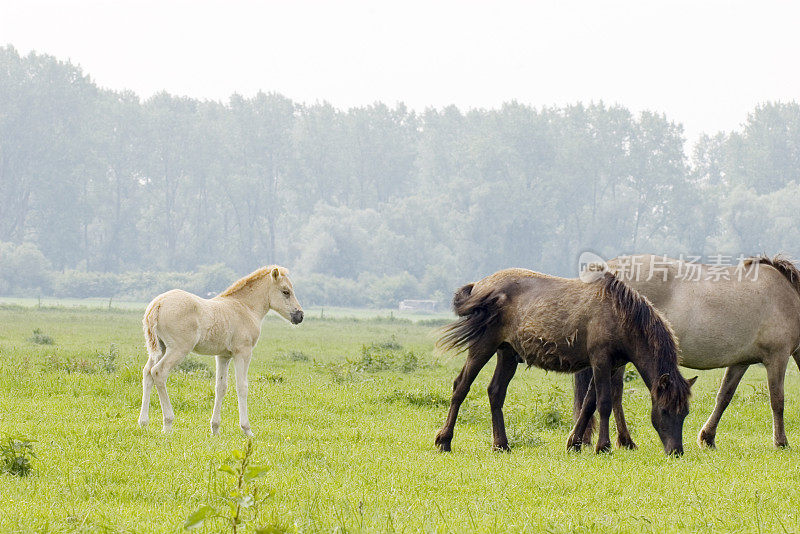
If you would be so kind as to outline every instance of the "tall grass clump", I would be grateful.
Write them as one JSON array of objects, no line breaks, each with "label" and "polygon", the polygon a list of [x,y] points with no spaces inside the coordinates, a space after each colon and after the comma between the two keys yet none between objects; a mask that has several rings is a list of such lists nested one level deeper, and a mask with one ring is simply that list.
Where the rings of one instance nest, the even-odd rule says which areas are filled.
[{"label": "tall grass clump", "polygon": [[54,339],[50,336],[46,334],[39,328],[34,328],[32,336],[27,339],[29,342],[40,345],[54,345]]}]

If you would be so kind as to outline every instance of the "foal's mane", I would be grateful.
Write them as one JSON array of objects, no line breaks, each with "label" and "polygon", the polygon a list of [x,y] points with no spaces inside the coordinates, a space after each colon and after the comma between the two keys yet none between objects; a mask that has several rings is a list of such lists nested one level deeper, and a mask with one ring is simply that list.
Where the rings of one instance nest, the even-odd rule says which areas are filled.
[{"label": "foal's mane", "polygon": [[763,255],[749,257],[744,260],[744,265],[748,266],[754,263],[769,265],[779,271],[785,277],[798,293],[800,293],[800,271],[792,261],[781,254],[777,254],[771,258]]},{"label": "foal's mane", "polygon": [[285,276],[289,273],[285,268],[275,265],[269,265],[260,268],[233,283],[218,296],[230,296],[270,275],[273,269],[277,268],[281,276]]},{"label": "foal's mane", "polygon": [[[601,281],[601,295],[610,298],[613,308],[627,330],[636,334],[653,353],[657,364],[658,377],[652,386],[658,403],[664,408],[674,411],[687,410],[690,393],[690,384],[678,371],[678,345],[670,324],[652,305],[647,298],[626,284],[610,272],[606,272]],[[658,387],[658,378],[666,374],[670,379],[670,386],[662,389]]]}]

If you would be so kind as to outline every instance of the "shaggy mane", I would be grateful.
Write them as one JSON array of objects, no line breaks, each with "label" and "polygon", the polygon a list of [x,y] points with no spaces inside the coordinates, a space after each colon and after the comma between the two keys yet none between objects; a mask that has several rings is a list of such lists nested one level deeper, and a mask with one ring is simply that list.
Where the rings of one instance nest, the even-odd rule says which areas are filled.
[{"label": "shaggy mane", "polygon": [[658,364],[658,376],[666,374],[670,377],[670,386],[665,390],[660,390],[653,384],[657,402],[663,407],[675,411],[687,410],[690,393],[690,384],[678,371],[678,345],[671,327],[668,322],[652,305],[649,300],[608,271],[601,280],[601,295],[610,297],[615,311],[629,331],[636,333],[653,352]]},{"label": "shaggy mane", "polygon": [[285,276],[289,273],[285,268],[275,265],[269,265],[260,268],[236,281],[220,294],[219,296],[230,296],[249,286],[254,283],[259,281],[269,275],[274,268],[277,268],[281,276]]},{"label": "shaggy mane", "polygon": [[800,292],[800,271],[792,261],[779,253],[771,258],[762,255],[746,258],[743,263],[746,266],[756,263],[768,265],[781,272],[799,294]]}]

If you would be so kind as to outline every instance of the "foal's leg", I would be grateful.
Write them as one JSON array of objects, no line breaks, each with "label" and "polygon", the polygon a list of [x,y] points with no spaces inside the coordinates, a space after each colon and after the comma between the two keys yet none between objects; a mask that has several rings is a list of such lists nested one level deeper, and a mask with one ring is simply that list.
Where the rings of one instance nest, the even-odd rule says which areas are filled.
[{"label": "foal's leg", "polygon": [[241,351],[234,355],[234,363],[239,414],[239,421],[241,429],[246,436],[253,436],[250,425],[248,414],[247,400],[248,388],[248,380],[247,375],[252,353],[252,347]]},{"label": "foal's leg", "polygon": [[166,387],[166,379],[172,367],[183,359],[191,349],[180,350],[173,347],[167,347],[165,354],[158,362],[151,367],[150,374],[158,393],[163,416],[163,424],[162,431],[166,433],[170,432],[174,418],[174,414]]},{"label": "foal's leg", "polygon": [[461,371],[454,381],[451,402],[445,423],[436,435],[435,442],[441,451],[450,451],[454,428],[460,406],[463,402],[473,382],[480,371],[493,355],[493,351],[485,349],[470,348],[468,354],[465,364]]},{"label": "foal's leg", "polygon": [[153,364],[153,358],[148,355],[148,359],[143,369],[142,376],[142,387],[143,391],[142,400],[138,424],[144,428],[149,422],[149,407],[152,388],[154,383],[150,371]]},{"label": "foal's leg", "polygon": [[783,411],[784,413],[784,387],[785,373],[788,362],[788,358],[773,361],[767,368],[768,383],[773,419],[773,436],[775,447],[782,448],[788,447],[788,440],[785,433]]},{"label": "foal's leg", "polygon": [[612,374],[612,369],[604,365],[593,367],[593,371],[595,386],[597,393],[597,408],[599,415],[598,437],[595,451],[598,453],[611,451],[611,445],[609,431],[609,420],[612,409],[612,401],[611,386],[610,382]]},{"label": "foal's leg", "polygon": [[226,393],[228,378],[228,372],[231,356],[226,356],[216,355],[216,375],[215,398],[211,421],[211,430],[214,435],[218,435],[221,419],[221,410],[223,399]]},{"label": "foal's leg", "polygon": [[738,385],[750,364],[739,364],[727,368],[718,392],[716,399],[715,406],[709,418],[702,428],[698,436],[698,443],[701,447],[706,446],[710,448],[715,448],[715,437],[718,425],[722,415],[732,399]]},{"label": "foal's leg", "polygon": [[[582,439],[587,435],[589,423],[593,421],[593,416],[596,409],[597,401],[597,397],[594,379],[590,373],[590,378],[584,399],[572,430],[567,441],[567,451],[580,452],[583,444],[590,445]],[[591,432],[588,436],[591,437]]]},{"label": "foal's leg", "polygon": [[493,449],[509,451],[509,449],[502,409],[506,396],[508,385],[517,370],[518,364],[517,357],[513,349],[505,346],[497,350],[497,362],[495,372],[488,388],[488,395],[491,408],[493,435]]},{"label": "foal's leg", "polygon": [[631,437],[625,419],[622,404],[622,399],[624,388],[624,377],[626,366],[624,365],[616,370],[611,380],[611,390],[612,404],[617,430],[617,446],[621,448],[636,449],[637,446]]}]

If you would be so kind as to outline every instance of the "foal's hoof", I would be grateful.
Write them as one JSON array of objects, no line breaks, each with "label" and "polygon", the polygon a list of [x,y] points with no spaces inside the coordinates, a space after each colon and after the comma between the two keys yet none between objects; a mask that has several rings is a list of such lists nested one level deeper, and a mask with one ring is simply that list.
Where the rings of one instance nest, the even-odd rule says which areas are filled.
[{"label": "foal's hoof", "polygon": [[715,440],[715,435],[712,434],[702,429],[698,435],[698,445],[702,448],[716,449]]},{"label": "foal's hoof", "polygon": [[493,444],[492,449],[493,451],[510,453],[512,451],[511,450],[507,442],[505,443],[497,444]]},{"label": "foal's hoof", "polygon": [[243,434],[247,437],[254,437],[254,435],[250,428],[249,427],[247,428],[242,428],[242,430]]},{"label": "foal's hoof", "polygon": [[140,419],[138,422],[138,425],[143,428],[147,427],[149,420],[144,420]]},{"label": "foal's hoof", "polygon": [[617,444],[618,448],[622,448],[632,450],[636,450],[638,447],[634,441],[628,436],[627,438],[622,438],[618,437]]},{"label": "foal's hoof", "polygon": [[782,441],[776,441],[775,443],[775,447],[781,449],[786,449],[790,448],[790,446],[787,439]]}]

